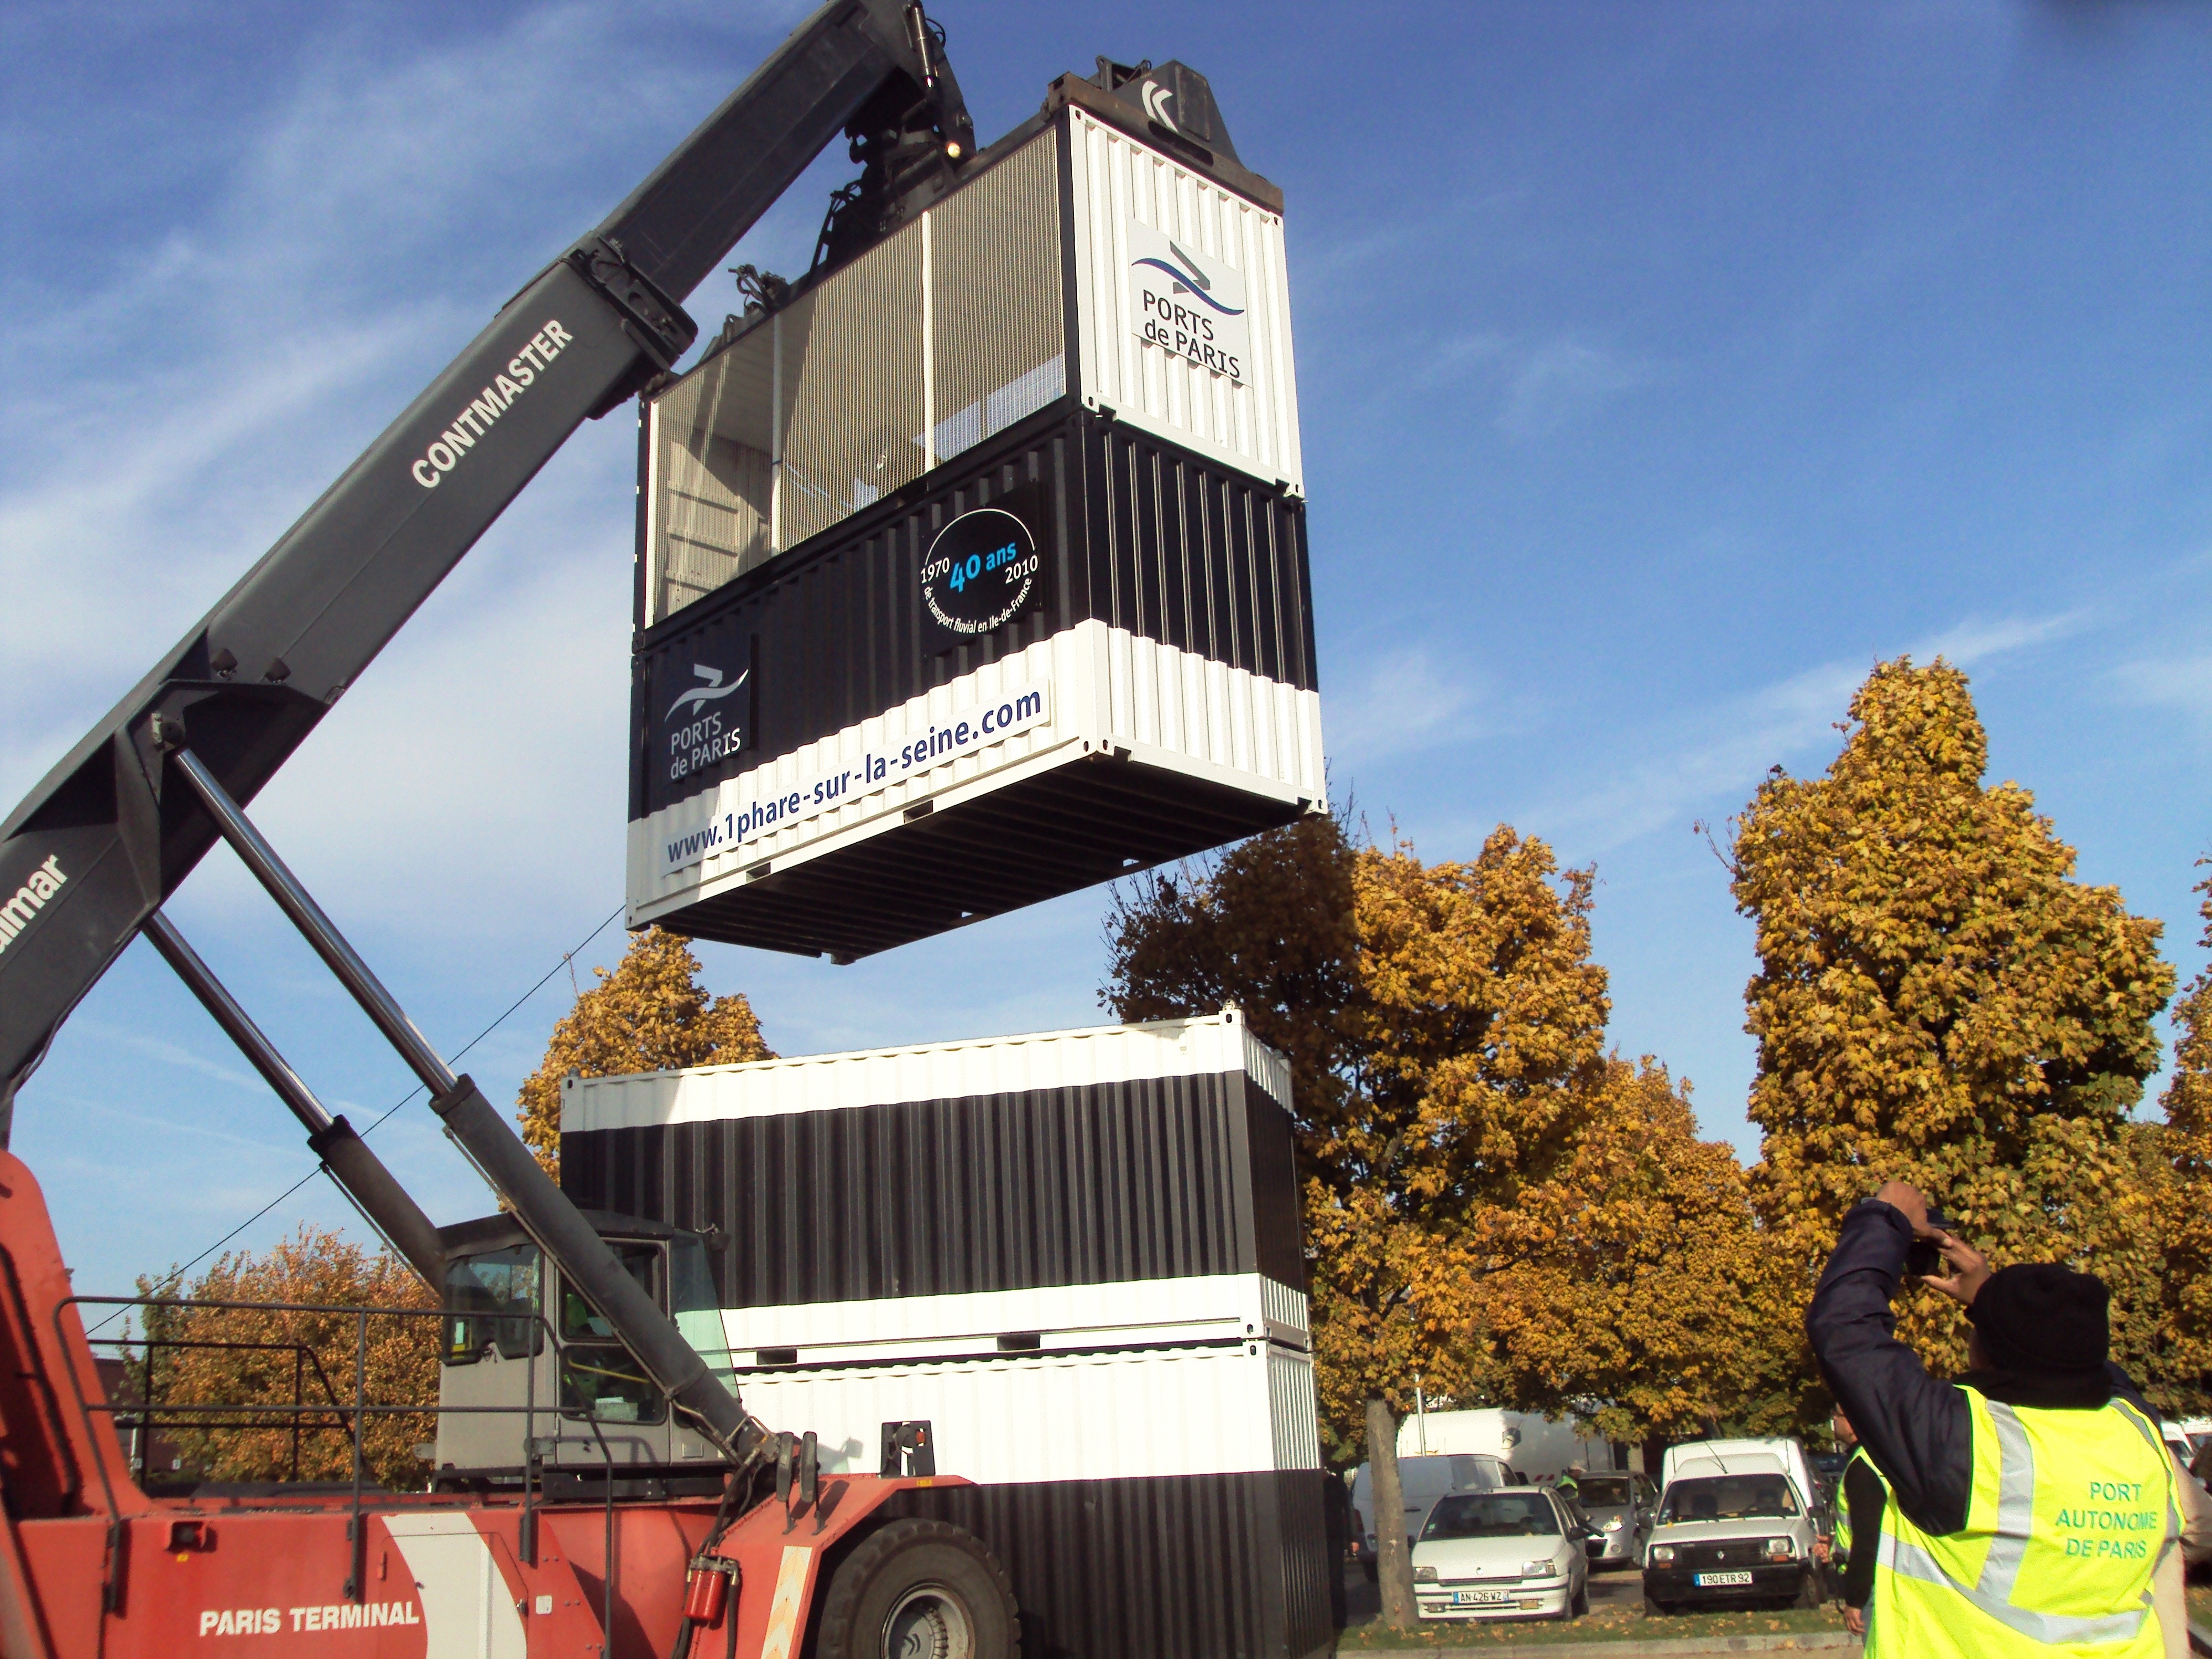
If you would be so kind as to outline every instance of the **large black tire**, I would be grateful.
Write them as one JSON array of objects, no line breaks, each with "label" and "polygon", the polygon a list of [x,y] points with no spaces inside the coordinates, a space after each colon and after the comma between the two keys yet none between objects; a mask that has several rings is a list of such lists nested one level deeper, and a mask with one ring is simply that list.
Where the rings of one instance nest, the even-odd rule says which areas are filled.
[{"label": "large black tire", "polygon": [[1568,1619],[1580,1618],[1589,1615],[1590,1606],[1587,1577],[1576,1589],[1571,1599],[1567,1614]]},{"label": "large black tire", "polygon": [[836,1568],[825,1597],[817,1649],[822,1659],[1016,1659],[1018,1648],[1018,1610],[1006,1573],[980,1540],[960,1528],[932,1520],[908,1519],[891,1522],[870,1535]]},{"label": "large black tire", "polygon": [[1644,1610],[1647,1617],[1656,1617],[1666,1616],[1671,1613],[1672,1608],[1647,1594],[1644,1599]]},{"label": "large black tire", "polygon": [[1815,1609],[1826,1605],[1825,1586],[1820,1569],[1815,1565],[1808,1568],[1803,1577],[1799,1592],[1793,1604],[1799,1608]]}]

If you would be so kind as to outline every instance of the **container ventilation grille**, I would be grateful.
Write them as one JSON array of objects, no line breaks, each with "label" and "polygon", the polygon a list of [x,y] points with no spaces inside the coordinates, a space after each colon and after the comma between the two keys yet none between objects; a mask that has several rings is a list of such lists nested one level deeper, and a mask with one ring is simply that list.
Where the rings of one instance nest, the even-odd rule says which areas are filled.
[{"label": "container ventilation grille", "polygon": [[777,551],[807,538],[919,477],[927,465],[924,433],[929,422],[924,393],[925,225],[918,220],[868,252],[775,316],[772,327],[780,337],[781,383],[787,410],[782,434],[775,545]]},{"label": "container ventilation grille", "polygon": [[687,376],[668,392],[653,412],[653,502],[659,530],[654,554],[659,591],[653,595],[656,616],[679,608],[726,582],[772,554],[774,339],[770,330],[757,329],[715,359],[706,372]]},{"label": "container ventilation grille", "polygon": [[806,540],[1066,393],[1062,247],[1066,234],[1058,190],[1060,133],[1050,127],[905,228],[846,265],[682,379],[651,405],[648,441],[647,625],[650,626],[783,550]]},{"label": "container ventilation grille", "polygon": [[934,460],[942,463],[1066,394],[1064,306],[1060,278],[1062,232],[1058,204],[1057,131],[1051,129],[931,213]]}]

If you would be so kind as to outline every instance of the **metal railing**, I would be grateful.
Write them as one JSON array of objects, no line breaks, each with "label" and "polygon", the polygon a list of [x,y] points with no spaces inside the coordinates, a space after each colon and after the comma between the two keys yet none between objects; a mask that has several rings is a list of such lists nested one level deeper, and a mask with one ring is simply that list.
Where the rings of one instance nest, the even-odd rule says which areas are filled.
[{"label": "metal railing", "polygon": [[[155,1432],[164,1426],[204,1434],[289,1428],[293,1440],[292,1465],[296,1474],[302,1435],[344,1431],[349,1442],[349,1480],[339,1484],[348,1493],[349,1563],[343,1597],[356,1603],[364,1599],[367,1500],[394,1491],[367,1481],[366,1431],[373,1419],[398,1416],[520,1416],[523,1420],[519,1555],[525,1565],[537,1565],[539,1507],[544,1503],[543,1454],[560,1438],[538,1435],[540,1417],[579,1419],[590,1425],[605,1485],[604,1629],[611,1629],[618,1568],[615,1544],[616,1459],[596,1413],[537,1401],[538,1357],[550,1354],[556,1376],[562,1376],[568,1346],[541,1310],[489,1312],[482,1308],[433,1308],[236,1301],[166,1297],[67,1297],[54,1306],[56,1350],[66,1357],[70,1386],[82,1421],[109,1520],[110,1543],[103,1571],[103,1607],[112,1608],[124,1510],[98,1434],[88,1432],[101,1413],[118,1428],[139,1431],[137,1486],[148,1490],[147,1464]],[[374,1318],[491,1321],[532,1329],[523,1403],[448,1407],[439,1402],[372,1402],[368,1397],[369,1321]],[[318,1316],[350,1320],[355,1323],[350,1403],[343,1399],[311,1342],[165,1335],[87,1337],[88,1346],[123,1349],[127,1378],[131,1349],[144,1350],[143,1401],[112,1400],[96,1378],[88,1391],[64,1332],[64,1312],[87,1306],[202,1312]],[[264,1400],[235,1404],[201,1401],[158,1401],[153,1352],[198,1349],[294,1352],[294,1399],[287,1404]],[[303,1399],[310,1366],[325,1398]]]}]

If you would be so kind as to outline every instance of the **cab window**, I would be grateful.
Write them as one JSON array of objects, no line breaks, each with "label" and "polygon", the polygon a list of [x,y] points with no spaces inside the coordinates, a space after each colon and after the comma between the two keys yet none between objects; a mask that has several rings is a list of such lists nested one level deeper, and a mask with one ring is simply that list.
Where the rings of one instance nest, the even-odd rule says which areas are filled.
[{"label": "cab window", "polygon": [[[565,1341],[615,1340],[613,1327],[580,1291],[564,1282],[562,1303],[561,1334]],[[607,1242],[623,1268],[657,1304],[660,1300],[659,1279],[659,1247],[653,1243]]]},{"label": "cab window", "polygon": [[720,1304],[704,1243],[696,1235],[679,1233],[670,1240],[668,1249],[669,1310],[683,1335],[720,1380],[729,1384],[734,1375],[734,1355],[731,1352]]},{"label": "cab window", "polygon": [[562,1350],[561,1374],[561,1410],[565,1416],[607,1423],[657,1424],[665,1417],[665,1401],[659,1388],[622,1344],[577,1344]]},{"label": "cab window", "polygon": [[[564,1415],[608,1423],[653,1424],[665,1420],[667,1405],[660,1389],[617,1337],[612,1325],[580,1291],[563,1281],[561,1302],[561,1408]],[[662,1305],[662,1251],[658,1243],[608,1240],[608,1245],[626,1271],[647,1294]]]},{"label": "cab window", "polygon": [[495,1347],[503,1359],[524,1358],[540,1351],[544,1341],[539,1314],[540,1255],[535,1245],[525,1244],[447,1261],[443,1300],[449,1310],[444,1318],[441,1358],[447,1365],[472,1364]]}]

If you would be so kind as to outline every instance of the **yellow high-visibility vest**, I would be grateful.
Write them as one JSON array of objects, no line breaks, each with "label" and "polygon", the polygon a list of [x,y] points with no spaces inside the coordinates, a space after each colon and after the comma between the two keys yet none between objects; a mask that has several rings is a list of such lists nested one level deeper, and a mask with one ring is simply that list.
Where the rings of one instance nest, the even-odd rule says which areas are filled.
[{"label": "yellow high-visibility vest", "polygon": [[1855,1464],[1863,1464],[1882,1484],[1887,1497],[1889,1486],[1866,1454],[1863,1446],[1856,1445],[1838,1479],[1833,1508],[1832,1535],[1835,1551],[1839,1559],[1848,1558],[1851,1551],[1853,1536],[1846,1486],[1850,1469]]},{"label": "yellow high-visibility vest", "polygon": [[2057,1653],[2087,1659],[2162,1659],[2166,1647],[2152,1597],[2152,1577],[2163,1552],[2179,1542],[2180,1526],[2168,1455],[2154,1425],[2119,1399],[2094,1411],[2008,1407],[1966,1388],[1972,1419],[1972,1486],[1964,1528],[1942,1536],[1922,1532],[1892,1499],[1884,1510],[1866,1650],[1869,1659],[2035,1659]]}]

